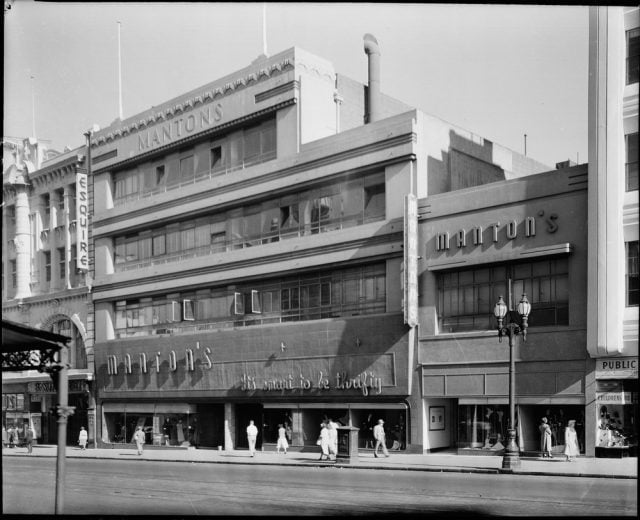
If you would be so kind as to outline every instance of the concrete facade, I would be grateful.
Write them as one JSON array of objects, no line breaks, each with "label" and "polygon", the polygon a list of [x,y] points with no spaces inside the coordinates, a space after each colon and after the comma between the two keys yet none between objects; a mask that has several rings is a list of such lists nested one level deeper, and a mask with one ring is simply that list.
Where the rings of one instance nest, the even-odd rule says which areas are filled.
[{"label": "concrete facade", "polygon": [[514,309],[524,291],[532,305],[526,342],[519,336],[515,347],[517,428],[520,450],[532,452],[539,449],[538,425],[542,416],[548,416],[554,427],[556,451],[563,443],[563,419],[576,418],[583,445],[593,450],[594,435],[585,428],[585,387],[593,375],[594,365],[586,350],[587,208],[587,169],[584,165],[427,197],[419,201],[418,243],[421,259],[419,264],[420,319],[418,361],[426,423],[433,419],[429,409],[443,409],[446,427],[424,429],[424,447],[430,450],[455,447],[462,453],[500,453],[507,426],[509,355],[508,339],[499,342],[493,307],[501,295]]},{"label": "concrete facade", "polygon": [[[92,227],[91,257],[95,326],[90,333],[95,340],[100,443],[108,447],[129,441],[130,427],[144,426],[152,444],[220,446],[229,449],[246,445],[245,428],[251,418],[260,426],[259,444],[273,447],[273,429],[282,421],[291,428],[290,442],[298,449],[314,446],[323,417],[362,428],[361,447],[370,447],[367,430],[374,418],[386,419],[390,447],[420,452],[424,449],[421,383],[416,367],[416,331],[404,323],[402,273],[405,196],[420,196],[545,171],[549,168],[380,94],[373,114],[369,88],[335,73],[330,63],[295,47],[271,57],[261,56],[248,67],[91,135]],[[183,246],[170,253],[178,239]]]},{"label": "concrete facade", "polygon": [[[587,344],[589,355],[596,361],[597,369],[587,387],[587,417],[598,438],[596,446],[599,455],[616,454],[630,444],[637,444],[637,424],[638,302],[630,300],[630,287],[637,287],[638,209],[638,87],[636,54],[635,79],[629,70],[633,37],[637,43],[640,21],[640,12],[637,7],[607,6],[592,6],[589,15],[589,220],[588,317]],[[635,158],[628,156],[635,145]]]}]

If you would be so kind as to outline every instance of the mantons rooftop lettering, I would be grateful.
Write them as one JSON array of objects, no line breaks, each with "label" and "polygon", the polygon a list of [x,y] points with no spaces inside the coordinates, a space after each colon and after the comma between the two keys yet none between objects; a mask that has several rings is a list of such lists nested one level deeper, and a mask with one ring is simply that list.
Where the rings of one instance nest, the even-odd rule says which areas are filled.
[{"label": "mantons rooftop lettering", "polygon": [[221,121],[223,114],[222,104],[218,103],[204,108],[195,113],[190,114],[185,117],[180,117],[143,132],[138,135],[138,151],[142,151],[169,143],[176,139],[189,135],[195,132],[205,130],[211,126]]}]

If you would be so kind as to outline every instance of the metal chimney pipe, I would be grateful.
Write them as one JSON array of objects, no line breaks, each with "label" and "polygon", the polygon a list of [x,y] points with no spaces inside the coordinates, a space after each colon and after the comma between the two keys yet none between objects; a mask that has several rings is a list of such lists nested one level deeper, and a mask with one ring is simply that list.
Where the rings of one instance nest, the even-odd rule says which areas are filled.
[{"label": "metal chimney pipe", "polygon": [[364,42],[364,50],[368,57],[368,118],[367,122],[369,123],[380,119],[380,53],[378,43],[375,37],[368,33],[363,36]]}]

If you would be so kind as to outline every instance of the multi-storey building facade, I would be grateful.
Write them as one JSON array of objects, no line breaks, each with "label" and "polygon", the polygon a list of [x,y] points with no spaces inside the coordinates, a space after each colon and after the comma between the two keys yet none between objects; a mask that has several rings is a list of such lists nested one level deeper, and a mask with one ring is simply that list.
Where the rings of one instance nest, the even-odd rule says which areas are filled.
[{"label": "multi-storey building facade", "polygon": [[[29,139],[5,141],[5,159],[3,177],[3,230],[2,265],[3,269],[2,308],[3,318],[70,337],[69,404],[75,407],[75,414],[70,417],[68,442],[73,442],[81,425],[87,427],[93,439],[95,400],[93,396],[93,355],[86,338],[87,325],[90,315],[89,289],[86,276],[88,264],[88,190],[84,147],[59,153],[48,150],[45,142]],[[57,442],[57,416],[49,410],[55,405],[56,392],[50,376],[36,371],[3,374],[3,426],[17,426],[21,431],[30,421],[39,442],[50,443]]]},{"label": "multi-storey building facade", "polygon": [[370,75],[368,87],[336,73],[330,62],[296,48],[258,59],[247,67],[91,135],[92,221],[90,256],[93,284],[95,354],[98,385],[98,437],[105,446],[130,441],[135,426],[144,426],[150,445],[245,447],[247,421],[254,420],[259,427],[259,446],[275,443],[278,425],[287,423],[293,447],[314,446],[324,417],[361,428],[360,447],[371,446],[370,427],[376,418],[386,419],[391,446],[421,451],[425,444],[419,374],[416,370],[415,322],[405,319],[407,305],[403,280],[404,205],[407,194],[418,197],[545,171],[550,168],[384,96],[379,89],[379,53],[375,39],[365,36]]},{"label": "multi-storey building facade", "polygon": [[545,416],[552,430],[554,450],[562,454],[566,421],[575,420],[582,452],[593,450],[594,438],[585,415],[587,400],[586,386],[595,369],[585,347],[587,327],[587,165],[579,165],[518,179],[498,182],[456,192],[433,195],[419,201],[418,241],[421,258],[419,263],[420,324],[418,353],[425,424],[425,448],[430,450],[457,447],[459,453],[501,454],[506,441],[509,417],[509,341],[505,338],[500,342],[493,310],[500,297],[514,310],[525,293],[531,305],[526,342],[520,334],[515,340],[515,426],[520,451],[538,453],[540,437],[538,427]]},{"label": "multi-storey building facade", "polygon": [[588,383],[587,416],[596,435],[596,456],[619,456],[623,451],[634,453],[637,448],[638,358],[638,306],[640,301],[638,263],[638,94],[640,63],[640,10],[636,7],[595,6],[590,8],[589,27],[589,278],[587,349],[596,363],[596,371]]}]

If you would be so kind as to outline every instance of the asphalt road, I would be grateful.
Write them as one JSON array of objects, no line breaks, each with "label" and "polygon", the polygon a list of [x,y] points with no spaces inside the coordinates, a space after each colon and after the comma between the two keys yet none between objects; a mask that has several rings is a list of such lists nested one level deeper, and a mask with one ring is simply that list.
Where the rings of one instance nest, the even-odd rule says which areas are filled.
[{"label": "asphalt road", "polygon": [[[360,470],[330,467],[325,468],[160,462],[137,460],[95,460],[67,459],[64,514],[127,515],[326,515],[420,514],[562,516],[637,516],[637,480],[595,478],[444,473],[391,470]],[[55,458],[4,457],[3,462],[3,514],[52,514],[54,510],[55,480]]]}]

